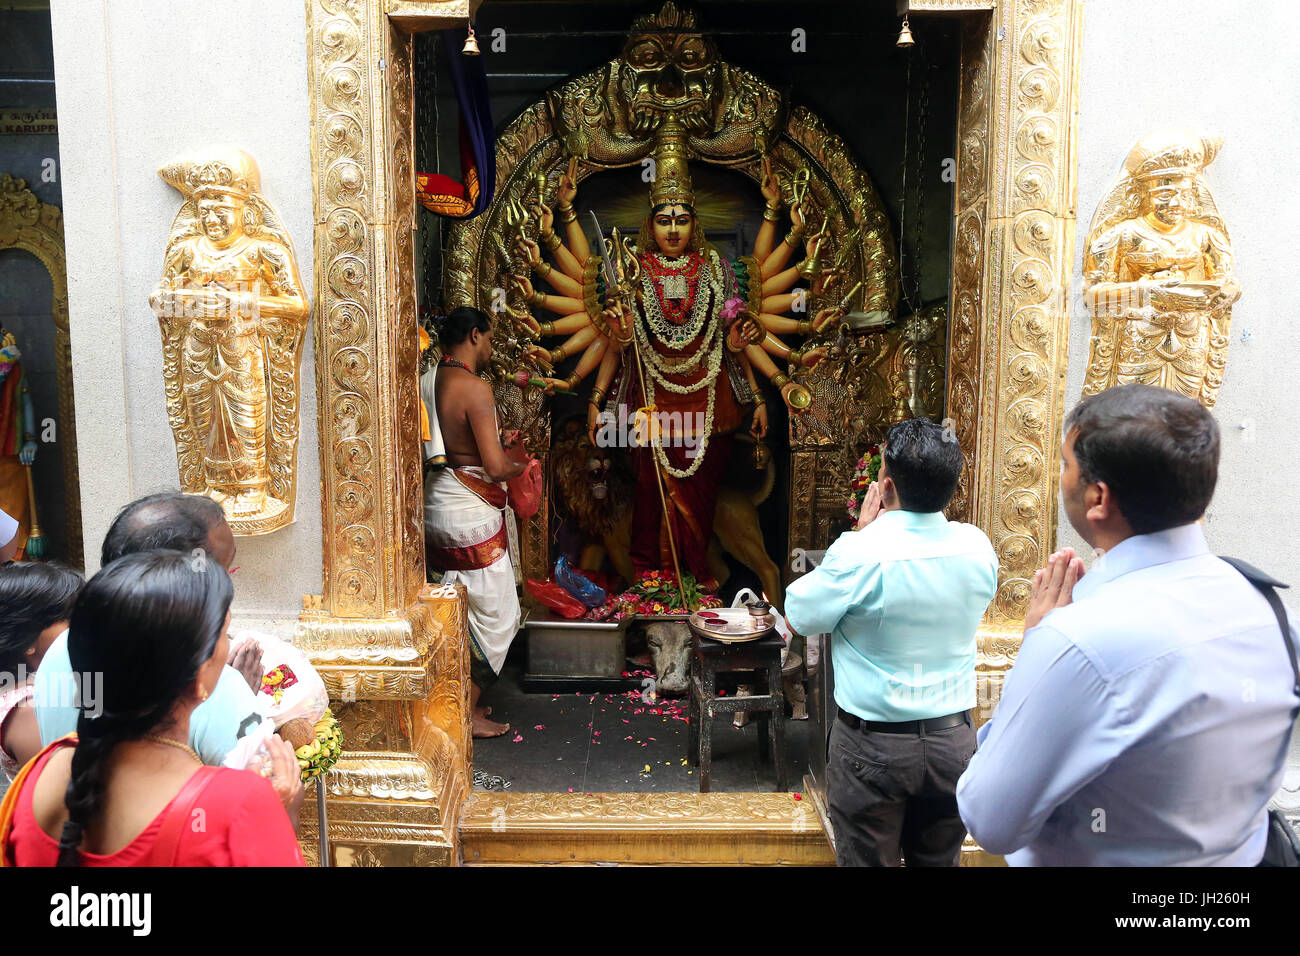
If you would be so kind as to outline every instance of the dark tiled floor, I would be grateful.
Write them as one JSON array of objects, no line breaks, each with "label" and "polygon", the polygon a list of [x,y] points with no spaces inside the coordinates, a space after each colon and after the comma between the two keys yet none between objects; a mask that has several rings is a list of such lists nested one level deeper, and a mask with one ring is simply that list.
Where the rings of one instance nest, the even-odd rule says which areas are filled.
[{"label": "dark tiled floor", "polygon": [[[512,653],[498,682],[483,695],[482,702],[493,707],[492,719],[510,723],[512,730],[504,737],[474,741],[474,769],[508,780],[510,791],[581,792],[698,792],[698,768],[686,761],[688,744],[687,700],[645,701],[636,693],[524,693],[520,685],[523,659]],[[757,723],[753,718],[745,728],[734,729],[730,714],[713,719],[713,792],[773,791],[777,783],[772,762],[760,762]],[[807,770],[810,721],[785,721],[789,786],[797,791]]]}]

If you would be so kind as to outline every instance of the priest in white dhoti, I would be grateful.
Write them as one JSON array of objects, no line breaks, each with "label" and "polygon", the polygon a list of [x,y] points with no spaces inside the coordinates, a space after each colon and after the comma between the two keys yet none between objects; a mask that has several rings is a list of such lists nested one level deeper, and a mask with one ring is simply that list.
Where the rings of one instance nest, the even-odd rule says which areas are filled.
[{"label": "priest in white dhoti", "polygon": [[479,309],[462,308],[443,318],[439,332],[444,354],[421,378],[421,394],[429,426],[423,449],[425,464],[425,517],[426,557],[430,568],[443,572],[443,583],[464,585],[468,598],[468,619],[472,653],[471,670],[474,737],[491,737],[505,733],[510,727],[487,719],[487,710],[478,706],[479,695],[496,680],[521,621],[513,550],[517,552],[513,515],[508,503],[506,481],[523,470],[523,466],[509,459],[497,428],[492,388],[477,375],[491,356],[491,322]]}]

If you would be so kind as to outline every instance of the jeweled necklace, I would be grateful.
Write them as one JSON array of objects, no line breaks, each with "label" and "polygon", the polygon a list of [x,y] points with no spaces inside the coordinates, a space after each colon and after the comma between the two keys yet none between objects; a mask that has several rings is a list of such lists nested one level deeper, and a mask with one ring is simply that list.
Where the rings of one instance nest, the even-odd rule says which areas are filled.
[{"label": "jeweled necklace", "polygon": [[190,755],[197,762],[202,765],[202,761],[196,751],[187,745],[175,740],[158,735],[150,734],[145,734],[142,739],[152,742],[169,746],[183,751]]},{"label": "jeweled necklace", "polygon": [[698,290],[697,278],[704,260],[704,256],[694,253],[671,260],[659,252],[647,257],[648,271],[658,280],[653,283],[661,309],[668,322],[680,326],[691,312]]},{"label": "jeweled necklace", "polygon": [[459,367],[472,374],[477,374],[464,363],[448,355],[444,355],[439,359],[439,364],[443,366]]},{"label": "jeweled necklace", "polygon": [[[716,264],[703,275],[698,274],[705,260],[702,255],[697,261],[692,278],[699,277],[691,284],[690,295],[680,307],[675,303],[669,305],[661,288],[661,276],[655,272],[655,255],[642,258],[648,267],[642,273],[644,316],[656,338],[671,348],[679,349],[700,337],[707,321],[717,319],[715,304],[722,284],[718,280]],[[680,309],[681,317],[674,318],[666,314],[665,309]],[[698,358],[695,362],[675,363],[680,370],[698,364]],[[690,320],[685,320],[685,308],[690,305]],[[706,343],[713,337],[707,333],[703,336]]]}]

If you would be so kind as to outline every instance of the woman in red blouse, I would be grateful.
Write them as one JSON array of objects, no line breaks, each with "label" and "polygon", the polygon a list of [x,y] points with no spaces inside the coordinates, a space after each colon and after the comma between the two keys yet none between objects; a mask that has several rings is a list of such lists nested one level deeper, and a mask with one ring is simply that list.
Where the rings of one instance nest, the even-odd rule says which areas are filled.
[{"label": "woman in red blouse", "polygon": [[151,551],[126,556],[105,567],[84,587],[72,611],[68,643],[74,671],[81,675],[82,699],[77,735],[54,743],[26,766],[14,783],[0,812],[3,864],[22,866],[160,866],[303,865],[293,826],[277,791],[285,792],[290,812],[295,816],[304,792],[293,747],[277,738],[271,738],[272,771],[265,777],[249,770],[205,767],[187,743],[190,715],[215,685],[228,654],[227,630],[232,591],[229,577],[217,562],[169,551]]}]

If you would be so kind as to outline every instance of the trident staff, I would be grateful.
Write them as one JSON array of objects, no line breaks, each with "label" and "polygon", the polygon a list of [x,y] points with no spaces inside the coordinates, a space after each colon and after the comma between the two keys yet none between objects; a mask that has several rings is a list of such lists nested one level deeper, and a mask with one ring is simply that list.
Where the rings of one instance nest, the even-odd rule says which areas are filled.
[{"label": "trident staff", "polygon": [[[639,267],[634,256],[625,247],[625,242],[615,227],[610,238],[606,239],[596,214],[592,210],[591,215],[597,238],[603,243],[606,253],[601,262],[605,281],[607,302],[619,302],[633,294],[633,284],[639,276]],[[664,488],[664,482],[659,461],[653,446],[653,428],[647,432],[651,444],[649,453],[655,456],[654,468],[661,507],[683,611],[688,610],[683,580]],[[643,410],[651,407],[646,387],[646,374],[637,339],[633,334],[632,341],[642,396]]]}]

